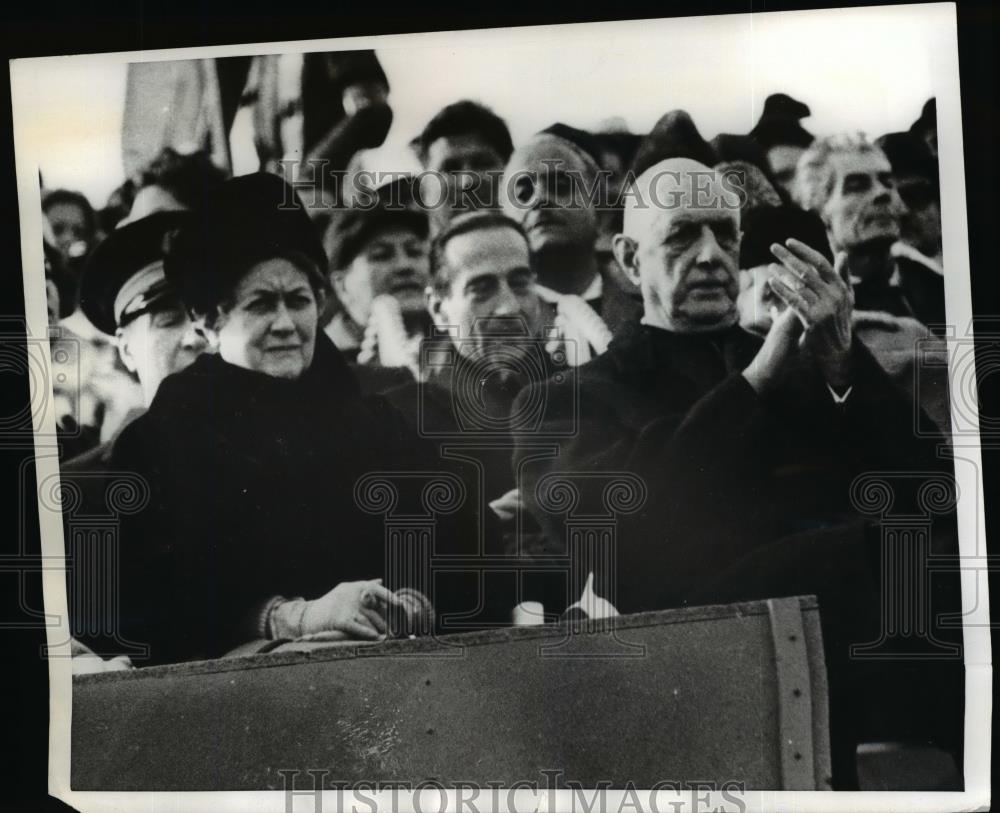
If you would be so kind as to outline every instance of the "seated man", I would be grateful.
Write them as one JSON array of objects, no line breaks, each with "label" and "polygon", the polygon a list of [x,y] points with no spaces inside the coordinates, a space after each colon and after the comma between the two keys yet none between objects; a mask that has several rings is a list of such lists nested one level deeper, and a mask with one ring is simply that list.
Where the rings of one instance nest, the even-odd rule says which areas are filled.
[{"label": "seated man", "polygon": [[[598,230],[595,193],[599,196],[599,168],[592,157],[570,140],[543,131],[513,153],[504,173],[503,204],[505,213],[520,223],[527,233],[531,250],[531,266],[539,283],[547,292],[547,299],[557,306],[558,315],[586,360],[588,346],[596,353],[603,352],[611,335],[631,325],[639,316],[639,303],[619,285],[614,276],[601,274],[596,249]],[[607,326],[603,329],[591,314],[591,310]],[[585,302],[587,309],[579,308]]]},{"label": "seated man", "polygon": [[486,501],[497,499],[515,487],[510,468],[512,435],[522,429],[510,411],[516,396],[528,384],[539,383],[559,369],[548,352],[543,331],[546,315],[545,304],[538,295],[530,263],[527,237],[519,225],[499,212],[476,212],[457,217],[434,241],[431,257],[432,284],[428,291],[429,310],[439,337],[426,340],[421,352],[421,383],[390,391],[387,395],[404,413],[411,416],[425,436],[450,439],[491,438],[490,448],[481,449]]},{"label": "seated man", "polygon": [[[567,420],[577,421],[575,437],[563,445],[559,459],[525,463],[522,494],[557,539],[562,536],[559,518],[541,509],[536,487],[547,472],[632,471],[644,477],[651,496],[635,524],[644,529],[619,550],[622,611],[649,609],[682,601],[712,561],[732,559],[763,543],[825,523],[838,523],[855,516],[846,489],[858,471],[906,467],[935,457],[913,437],[911,405],[852,335],[850,292],[822,254],[797,241],[771,248],[780,270],[770,287],[787,306],[763,341],[739,327],[737,306],[740,229],[738,202],[709,168],[688,159],[669,159],[649,169],[637,182],[638,197],[626,208],[625,231],[615,239],[616,256],[642,291],[645,309],[641,328],[562,382],[546,381],[548,422],[541,432],[568,434]],[[713,178],[710,196],[692,187]],[[580,415],[569,402],[578,386]],[[650,567],[665,574],[663,579],[649,579]],[[647,205],[639,201],[665,201],[672,205]],[[538,397],[526,390],[517,401]]]},{"label": "seated man", "polygon": [[[117,590],[116,571],[108,570],[102,543],[93,539],[92,526],[85,518],[111,514],[107,496],[117,483],[126,488],[135,488],[128,473],[120,480],[110,473],[112,456],[121,431],[146,410],[166,376],[188,367],[206,347],[205,337],[196,330],[176,292],[163,273],[164,239],[194,216],[185,212],[159,212],[129,223],[111,233],[93,252],[83,273],[81,289],[81,309],[97,329],[114,338],[123,364],[137,378],[142,394],[142,408],[133,408],[109,440],[61,465],[62,482],[79,494],[80,504],[74,511],[63,516],[67,554],[72,564],[67,570],[69,606],[80,609],[70,617],[72,631],[101,655],[120,651],[124,648],[102,614],[110,608],[100,603],[100,597],[113,594]],[[79,518],[84,517],[81,536],[74,532]]]},{"label": "seated man", "polygon": [[[522,495],[554,540],[564,540],[567,480],[580,514],[600,510],[602,495],[588,489],[588,476],[623,472],[640,477],[647,493],[643,507],[619,520],[603,557],[604,568],[616,568],[616,579],[597,573],[598,592],[623,612],[816,592],[824,609],[824,637],[838,642],[866,640],[843,608],[856,605],[866,624],[879,617],[878,593],[850,593],[831,575],[866,570],[877,560],[850,492],[857,474],[873,471],[937,472],[949,467],[936,459],[937,443],[914,437],[911,405],[852,334],[850,289],[822,254],[794,239],[771,247],[777,269],[770,286],[786,307],[763,340],[739,328],[736,304],[740,239],[739,203],[710,168],[689,159],[670,159],[653,166],[639,178],[615,246],[616,256],[643,293],[644,315],[640,329],[612,344],[607,353],[564,377],[520,394],[514,408],[544,392],[549,401],[543,433],[565,437],[558,460],[532,458],[526,445],[516,453]],[[848,692],[857,673],[839,649],[828,652],[834,708],[867,707]],[[743,568],[740,561],[787,537],[796,539],[799,569],[785,568],[781,584],[762,581],[779,563],[762,558]],[[845,725],[838,733],[836,764],[845,772],[856,744],[871,733]],[[732,566],[726,582],[718,584],[720,569]],[[898,504],[909,504],[914,495],[897,493]]]},{"label": "seated man", "polygon": [[[457,217],[434,241],[431,256],[432,285],[428,293],[429,309],[437,328],[437,337],[426,339],[422,348],[421,382],[390,390],[385,396],[417,425],[420,434],[436,443],[444,465],[455,467],[470,486],[470,499],[478,499],[481,510],[473,526],[459,517],[450,534],[458,545],[481,539],[480,550],[492,556],[506,555],[505,574],[491,574],[483,567],[487,614],[482,622],[508,624],[518,588],[512,582],[516,544],[531,541],[517,536],[515,527],[534,532],[530,517],[519,517],[521,506],[510,464],[515,441],[520,435],[529,446],[540,419],[539,404],[532,403],[517,411],[511,407],[520,389],[565,370],[565,348],[560,344],[553,349],[544,334],[546,309],[537,292],[529,257],[528,239],[519,225],[499,212],[475,212]],[[470,587],[456,585],[450,589],[456,597],[474,595]]]},{"label": "seated man", "polygon": [[[80,308],[97,329],[115,338],[121,361],[139,382],[144,406],[150,405],[164,377],[186,368],[206,347],[205,338],[195,328],[179,298],[163,274],[164,242],[168,234],[180,228],[192,216],[184,212],[158,212],[122,226],[106,238],[92,254],[84,271],[81,284]],[[106,469],[114,442],[113,438],[96,448],[68,462],[62,469],[68,473]],[[119,427],[114,437],[143,410],[134,410]]]},{"label": "seated man", "polygon": [[846,268],[854,289],[855,305],[859,310],[887,312],[895,316],[911,316],[942,336],[944,330],[945,310],[943,277],[924,264],[905,257],[896,257],[892,250],[900,237],[900,218],[905,210],[894,185],[892,169],[884,153],[859,134],[834,136],[817,140],[801,157],[796,173],[794,195],[800,207],[819,214],[827,228],[830,244],[834,251],[846,253]]}]

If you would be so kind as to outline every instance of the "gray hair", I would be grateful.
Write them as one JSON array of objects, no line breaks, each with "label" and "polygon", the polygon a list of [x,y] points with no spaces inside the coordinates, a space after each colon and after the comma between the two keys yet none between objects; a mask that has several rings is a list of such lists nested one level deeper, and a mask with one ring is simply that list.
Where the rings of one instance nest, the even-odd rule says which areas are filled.
[{"label": "gray hair", "polygon": [[794,200],[801,208],[820,214],[833,190],[835,178],[830,159],[835,153],[850,153],[883,152],[862,132],[858,131],[817,138],[801,156],[797,165],[791,192]]}]

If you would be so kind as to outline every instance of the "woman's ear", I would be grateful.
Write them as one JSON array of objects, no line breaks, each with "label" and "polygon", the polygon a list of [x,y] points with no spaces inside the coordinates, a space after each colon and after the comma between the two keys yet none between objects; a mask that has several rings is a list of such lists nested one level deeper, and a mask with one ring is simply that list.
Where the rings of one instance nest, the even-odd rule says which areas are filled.
[{"label": "woman's ear", "polygon": [[637,255],[637,244],[633,239],[624,234],[615,234],[612,245],[613,253],[617,262],[629,279],[638,287],[640,283],[640,276]]}]

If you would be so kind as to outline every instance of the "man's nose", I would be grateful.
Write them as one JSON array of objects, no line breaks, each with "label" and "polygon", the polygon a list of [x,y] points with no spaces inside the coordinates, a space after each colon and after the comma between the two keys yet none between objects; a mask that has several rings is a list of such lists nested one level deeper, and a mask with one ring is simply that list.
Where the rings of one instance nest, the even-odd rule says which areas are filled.
[{"label": "man's nose", "polygon": [[503,283],[498,291],[491,314],[493,316],[510,316],[519,314],[521,309],[519,301],[507,283]]},{"label": "man's nose", "polygon": [[708,226],[704,226],[701,233],[699,240],[696,258],[696,263],[700,266],[709,266],[714,267],[719,265],[721,261],[722,250],[713,232]]}]

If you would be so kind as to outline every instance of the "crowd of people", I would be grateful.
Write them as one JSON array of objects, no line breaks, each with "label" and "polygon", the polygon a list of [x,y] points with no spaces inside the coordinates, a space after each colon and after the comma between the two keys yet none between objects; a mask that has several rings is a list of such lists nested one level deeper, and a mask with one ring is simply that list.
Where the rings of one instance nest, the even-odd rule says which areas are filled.
[{"label": "crowd of people", "polygon": [[[61,432],[64,486],[81,490],[77,516],[106,513],[116,476],[139,476],[148,498],[119,515],[114,629],[84,617],[73,619],[81,670],[131,666],[115,654],[147,646],[135,665],[213,658],[301,639],[372,641],[399,634],[440,633],[559,620],[570,606],[590,617],[797,594],[819,595],[830,675],[835,785],[852,787],[854,747],[875,740],[931,742],[961,760],[961,676],[943,666],[851,662],[848,647],[880,638],[880,527],[852,498],[855,479],[868,472],[913,472],[912,490],[895,494],[896,508],[919,510],[921,478],[948,477],[948,381],[940,363],[916,370],[943,347],[946,330],[934,100],[907,129],[872,140],[853,131],[816,137],[804,128],[808,105],[783,94],[770,95],[752,131],[705,140],[686,111],[670,111],[644,136],[613,128],[590,133],[558,122],[517,145],[500,117],[477,101],[461,100],[434,114],[410,144],[421,169],[358,189],[366,155],[384,139],[392,118],[388,81],[369,51],[345,67],[305,63],[301,155],[322,161],[322,172],[288,174],[274,104],[261,106],[266,70],[255,79],[261,171],[231,178],[204,147],[185,154],[167,146],[137,170],[100,213],[76,192],[52,189],[43,195],[50,318],[79,346],[83,379],[65,398]],[[433,544],[393,547],[385,517],[433,514]],[[69,590],[82,592],[107,562],[78,547]],[[954,516],[947,509],[932,518],[932,551],[955,551]],[[582,516],[614,519],[611,541],[574,534]],[[392,482],[375,510],[359,489],[373,472]],[[308,77],[340,92],[335,112],[318,107]],[[223,92],[254,68],[218,59]],[[934,584],[935,609],[957,609],[957,586]],[[427,494],[436,477],[462,498],[445,507]]]}]

